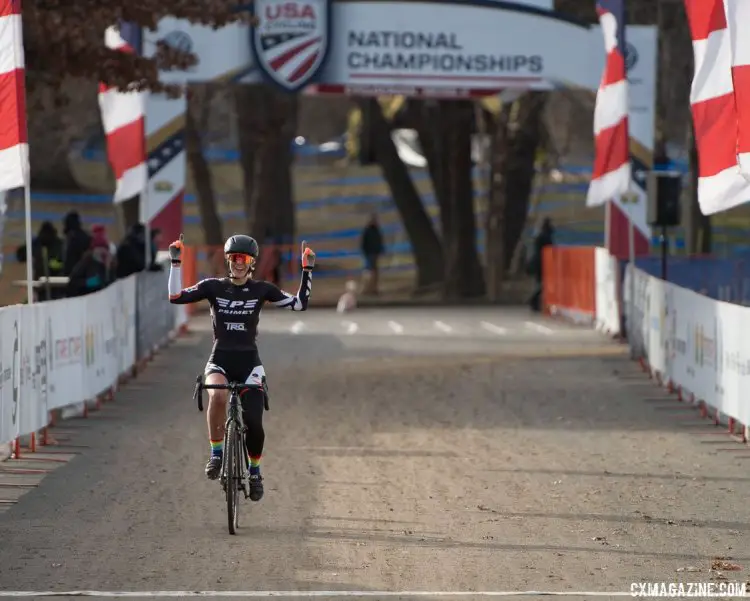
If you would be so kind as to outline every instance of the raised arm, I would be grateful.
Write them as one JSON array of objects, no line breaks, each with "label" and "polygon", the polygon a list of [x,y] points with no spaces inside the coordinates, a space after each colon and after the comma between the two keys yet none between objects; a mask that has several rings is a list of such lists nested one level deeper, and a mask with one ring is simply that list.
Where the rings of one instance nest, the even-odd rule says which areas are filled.
[{"label": "raised arm", "polygon": [[208,280],[202,280],[193,286],[183,289],[181,284],[182,280],[181,267],[175,264],[171,265],[168,284],[168,291],[170,303],[175,304],[188,304],[210,299],[209,291]]},{"label": "raised arm", "polygon": [[208,282],[204,280],[193,286],[185,289],[182,288],[181,257],[181,253],[183,246],[183,237],[181,233],[180,239],[169,246],[170,261],[171,263],[168,284],[168,292],[170,303],[175,304],[188,304],[198,302],[209,298],[208,289]]},{"label": "raised arm", "polygon": [[311,272],[308,270],[303,270],[299,289],[296,295],[289,294],[271,283],[267,283],[268,287],[265,296],[265,301],[275,306],[289,309],[293,311],[304,311],[308,308],[308,303],[311,293]]},{"label": "raised arm", "polygon": [[301,256],[302,270],[300,286],[296,295],[292,295],[280,289],[273,284],[268,283],[268,288],[264,300],[275,306],[289,309],[293,311],[304,311],[307,309],[311,291],[312,270],[315,264],[315,254],[303,240]]}]

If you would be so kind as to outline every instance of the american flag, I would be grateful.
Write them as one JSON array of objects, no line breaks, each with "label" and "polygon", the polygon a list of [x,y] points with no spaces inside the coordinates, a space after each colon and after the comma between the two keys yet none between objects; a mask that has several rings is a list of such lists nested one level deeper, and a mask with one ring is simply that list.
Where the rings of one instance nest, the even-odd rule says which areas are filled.
[{"label": "american flag", "polygon": [[21,0],[0,0],[0,191],[26,186],[29,182],[29,159],[26,114],[25,70],[21,7]]},{"label": "american flag", "polygon": [[[121,202],[142,193],[147,187],[148,175],[145,127],[146,93],[137,91],[127,92],[120,92],[102,82],[99,89],[99,103],[106,140],[108,158],[117,182],[113,202]],[[141,34],[139,25],[122,23],[117,27],[109,27],[105,33],[105,43],[107,47],[124,52],[141,54]]]},{"label": "american flag", "polygon": [[624,0],[598,0],[596,7],[603,34],[606,53],[605,67],[597,94],[594,115],[595,158],[591,181],[587,196],[587,206],[597,206],[628,192],[630,186],[631,174],[629,151],[628,108],[628,84],[626,75],[625,50],[625,21]]},{"label": "american flag", "polygon": [[750,201],[750,33],[750,2],[746,0],[684,0],[693,43],[694,69],[690,98],[699,161],[698,172],[698,201],[703,214],[708,215],[727,210]]}]

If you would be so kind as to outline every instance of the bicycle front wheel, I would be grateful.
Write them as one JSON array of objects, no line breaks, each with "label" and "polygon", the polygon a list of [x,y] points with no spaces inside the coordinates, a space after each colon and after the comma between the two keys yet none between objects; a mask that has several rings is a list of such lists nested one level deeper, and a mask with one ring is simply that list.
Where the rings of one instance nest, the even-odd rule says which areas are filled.
[{"label": "bicycle front wheel", "polygon": [[240,467],[237,459],[239,454],[239,435],[236,422],[230,421],[227,433],[227,439],[228,447],[225,451],[226,461],[226,494],[228,526],[230,535],[234,535],[238,526],[239,479]]}]

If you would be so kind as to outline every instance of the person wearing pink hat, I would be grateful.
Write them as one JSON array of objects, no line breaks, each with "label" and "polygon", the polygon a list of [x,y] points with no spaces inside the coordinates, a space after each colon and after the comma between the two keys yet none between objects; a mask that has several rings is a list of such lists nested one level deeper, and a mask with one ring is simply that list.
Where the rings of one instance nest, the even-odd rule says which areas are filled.
[{"label": "person wearing pink hat", "polygon": [[112,280],[112,271],[111,267],[112,259],[111,246],[106,234],[106,230],[103,225],[98,224],[91,227],[91,243],[88,251],[73,269],[69,277],[68,296],[77,296],[97,291],[107,286]]}]

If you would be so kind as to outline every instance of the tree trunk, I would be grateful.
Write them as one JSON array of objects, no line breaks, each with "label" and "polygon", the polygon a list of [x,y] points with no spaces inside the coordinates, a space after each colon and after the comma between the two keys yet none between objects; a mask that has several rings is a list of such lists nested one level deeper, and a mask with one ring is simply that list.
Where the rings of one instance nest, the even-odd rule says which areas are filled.
[{"label": "tree trunk", "polygon": [[[185,113],[186,117],[185,137],[186,149],[186,158],[192,173],[192,178],[195,186],[199,213],[203,227],[205,243],[210,246],[223,246],[224,240],[221,221],[217,210],[210,168],[204,156],[200,131],[204,131],[209,112],[210,100],[210,95],[208,91],[192,85],[193,91],[189,97]],[[197,121],[194,112],[199,115]]]},{"label": "tree trunk", "polygon": [[504,268],[508,270],[515,249],[522,235],[526,224],[535,171],[535,161],[542,134],[542,116],[547,96],[546,92],[530,92],[520,100],[519,110],[515,120],[507,156],[508,160],[505,181],[507,195],[504,240],[505,249],[504,253]]},{"label": "tree trunk", "polygon": [[293,242],[295,231],[294,201],[291,174],[292,158],[291,144],[296,132],[298,103],[296,95],[285,94],[265,85],[243,85],[238,87],[235,97],[237,101],[237,113],[245,188],[245,207],[248,232],[262,242],[270,237],[289,243]]},{"label": "tree trunk", "polygon": [[491,143],[490,166],[490,178],[488,194],[488,206],[485,219],[486,241],[485,261],[486,265],[487,295],[490,301],[496,302],[502,298],[502,290],[505,274],[505,266],[507,262],[504,234],[506,230],[505,219],[506,212],[505,207],[507,198],[505,192],[505,170],[508,152],[508,123],[512,105],[504,104],[497,118]]},{"label": "tree trunk", "polygon": [[279,132],[280,142],[277,166],[278,190],[275,229],[284,244],[294,244],[296,232],[296,217],[293,179],[292,175],[293,171],[294,154],[292,145],[298,130],[298,122],[299,96],[295,94],[285,94],[275,102],[277,109],[283,111],[283,118],[280,122]]},{"label": "tree trunk", "polygon": [[488,282],[488,296],[491,301],[499,301],[502,296],[502,287],[515,250],[525,227],[535,171],[535,157],[542,135],[542,115],[546,99],[545,92],[529,92],[510,105],[506,104],[497,119],[492,142],[490,186],[488,202],[488,211],[485,224],[487,240],[486,253],[486,275]]},{"label": "tree trunk", "polygon": [[293,190],[291,175],[292,157],[291,143],[296,133],[298,102],[296,95],[279,91],[266,84],[244,86],[246,90],[237,94],[243,98],[244,105],[238,105],[238,124],[240,128],[241,149],[253,154],[253,169],[245,178],[246,185],[250,181],[251,189],[246,191],[246,213],[248,232],[262,242],[270,237],[292,244],[295,233],[295,218]]},{"label": "tree trunk", "polygon": [[[72,142],[82,135],[91,134],[101,117],[91,109],[96,105],[95,87],[89,82],[70,78],[65,81],[61,90],[57,91],[52,87],[40,81],[30,81],[27,87],[27,114],[28,134],[30,142],[30,174],[32,190],[81,191],[81,185],[76,179],[75,174],[71,167],[69,154]],[[68,102],[67,106],[57,106],[55,100],[56,92],[63,94]],[[84,181],[83,187],[89,183]],[[136,212],[135,221],[139,217]],[[93,95],[95,101],[90,100]]]},{"label": "tree trunk", "polygon": [[252,231],[251,215],[253,215],[252,202],[255,180],[256,143],[258,139],[258,133],[254,131],[253,107],[258,93],[253,85],[237,84],[232,87],[235,104],[235,112],[237,120],[239,156],[239,162],[243,177],[243,204],[248,231]]},{"label": "tree trunk", "polygon": [[435,198],[440,210],[441,236],[444,243],[452,220],[452,208],[447,191],[447,184],[445,176],[448,172],[449,166],[447,161],[448,153],[444,151],[446,147],[446,134],[445,123],[442,117],[442,106],[439,101],[426,102],[419,101],[415,122],[420,145],[426,159]]},{"label": "tree trunk", "polygon": [[376,98],[357,100],[363,114],[369,110],[372,129],[372,140],[374,152],[390,190],[410,241],[417,271],[417,288],[423,288],[440,283],[443,279],[443,252],[439,239],[423,206],[419,195],[406,167],[399,157],[390,134],[390,125],[386,122]]},{"label": "tree trunk", "polygon": [[471,140],[474,118],[474,111],[471,101],[459,100],[457,101],[442,101],[442,121],[446,126],[446,143],[442,148],[448,167],[444,177],[446,200],[450,213],[443,242],[445,263],[444,296],[448,299],[472,298],[485,295],[485,284],[476,244],[476,233],[472,173]]}]

